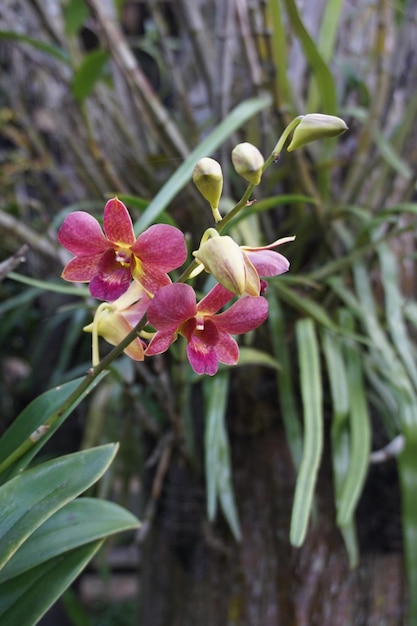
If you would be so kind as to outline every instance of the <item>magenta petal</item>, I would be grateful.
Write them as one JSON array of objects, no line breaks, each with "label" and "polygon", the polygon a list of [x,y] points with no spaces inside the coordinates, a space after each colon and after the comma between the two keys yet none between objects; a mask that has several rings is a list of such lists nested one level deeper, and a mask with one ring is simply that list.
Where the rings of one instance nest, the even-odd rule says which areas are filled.
[{"label": "magenta petal", "polygon": [[210,320],[206,320],[204,330],[200,331],[195,331],[190,338],[187,347],[187,356],[194,371],[199,374],[204,374],[213,375],[217,372],[218,366],[217,348],[219,341],[219,333],[214,322]]},{"label": "magenta petal", "polygon": [[90,256],[104,251],[111,246],[104,236],[99,223],[94,217],[83,211],[76,211],[68,215],[64,221],[58,232],[58,239],[61,244],[73,254],[77,256]]},{"label": "magenta petal", "polygon": [[113,198],[106,203],[104,210],[104,230],[109,240],[114,243],[120,243],[132,246],[136,240],[130,215],[126,207],[121,201],[116,198]]},{"label": "magenta petal", "polygon": [[154,335],[149,344],[145,352],[145,356],[151,356],[159,354],[165,352],[176,339],[176,331],[166,330],[168,331],[159,331]]},{"label": "magenta petal", "polygon": [[130,277],[128,273],[121,268],[119,274],[107,275],[108,276],[99,275],[95,276],[90,282],[89,287],[90,292],[93,297],[107,302],[112,302],[125,293],[129,286],[130,282]]},{"label": "magenta petal", "polygon": [[124,267],[115,261],[114,252],[112,249],[102,255],[100,261],[97,273],[92,279],[89,286],[90,292],[93,297],[106,301],[112,302],[125,293],[129,287],[131,282],[131,274],[130,267]]},{"label": "magenta petal", "polygon": [[208,315],[212,315],[218,311],[235,296],[235,295],[220,284],[216,284],[201,301],[197,304],[197,309],[200,313],[204,313]]},{"label": "magenta petal", "polygon": [[133,277],[137,282],[141,284],[144,289],[151,294],[156,294],[160,288],[170,284],[171,280],[167,274],[152,265],[142,264],[135,262],[135,268],[133,272]]},{"label": "magenta petal", "polygon": [[221,332],[219,338],[217,346],[217,356],[219,361],[225,364],[230,365],[234,365],[238,362],[239,356],[239,348],[237,343],[231,336],[226,333]]},{"label": "magenta petal", "polygon": [[256,328],[265,321],[268,315],[268,303],[266,299],[261,296],[246,296],[241,298],[223,313],[217,315],[215,319],[216,324],[219,330],[232,334],[241,334],[247,332]]},{"label": "magenta petal", "polygon": [[170,330],[177,329],[183,321],[184,322],[195,315],[196,311],[196,298],[193,288],[189,285],[181,283],[174,283],[161,288],[156,294],[148,308],[148,321],[158,330]]},{"label": "magenta petal", "polygon": [[271,250],[264,250],[252,251],[244,250],[260,276],[275,276],[287,272],[289,268],[289,261],[281,254]]},{"label": "magenta petal", "polygon": [[187,255],[187,251],[184,236],[182,232],[173,226],[161,224],[157,224],[150,227],[140,235],[132,248],[133,253],[145,264],[155,264],[161,272],[168,272],[182,265],[186,259]]},{"label": "magenta petal", "polygon": [[68,281],[79,282],[88,282],[97,274],[102,254],[102,253],[94,255],[77,256],[70,260],[65,267],[62,273],[62,278]]}]

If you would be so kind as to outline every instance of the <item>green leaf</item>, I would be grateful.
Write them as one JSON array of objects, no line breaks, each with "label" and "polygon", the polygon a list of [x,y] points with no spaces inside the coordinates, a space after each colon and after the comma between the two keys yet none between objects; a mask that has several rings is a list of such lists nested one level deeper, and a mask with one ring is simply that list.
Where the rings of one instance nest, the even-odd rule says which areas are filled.
[{"label": "green leaf", "polygon": [[[357,346],[350,342],[345,341],[344,350],[346,362],[346,376],[347,390],[350,404],[349,411],[349,446],[350,450],[348,467],[343,483],[340,487],[340,495],[338,503],[337,521],[339,526],[344,527],[353,525],[354,513],[362,491],[368,469],[371,440],[371,433],[362,368],[362,357]],[[342,321],[343,325],[352,329],[354,325],[353,318],[349,311],[344,311]]]},{"label": "green leaf", "polygon": [[65,33],[69,36],[76,35],[87,19],[89,15],[88,8],[84,0],[67,0],[63,7],[63,12],[65,27]]},{"label": "green leaf", "polygon": [[37,293],[39,293],[39,289],[43,291],[50,291],[58,293],[63,293],[67,295],[76,295],[81,297],[85,297],[89,296],[89,292],[88,288],[70,286],[65,284],[64,282],[55,282],[39,280],[13,272],[8,272],[8,278],[20,283],[29,285],[37,289]]},{"label": "green leaf", "polygon": [[69,58],[66,52],[59,48],[46,42],[12,31],[0,31],[0,39],[13,40],[21,42],[29,45],[35,48],[45,52],[51,56],[55,58],[68,64],[69,62]]},{"label": "green leaf", "polygon": [[279,362],[273,357],[269,354],[263,351],[253,348],[240,346],[240,353],[238,365],[240,366],[247,365],[259,365],[271,368],[277,370],[281,369]]},{"label": "green leaf", "polygon": [[107,371],[101,373],[84,386],[84,390],[71,400],[71,396],[86,379],[86,377],[80,378],[58,386],[40,395],[27,406],[11,425],[4,435],[0,439],[0,482],[4,483],[26,466],[43,446],[57,429],[92,389],[107,375]]},{"label": "green leaf", "polygon": [[0,572],[0,593],[5,582],[63,553],[113,534],[139,527],[139,522],[136,517],[126,510],[114,503],[92,498],[80,498],[65,505],[55,513],[33,532],[7,563]]},{"label": "green leaf", "polygon": [[218,372],[215,377],[204,379],[204,394],[206,406],[205,447],[205,459],[207,494],[207,508],[209,520],[214,520],[217,508],[217,499],[219,499],[221,508],[229,524],[231,530],[236,540],[241,541],[241,533],[232,484],[231,473],[230,451],[225,423],[225,415],[229,384],[229,371]]},{"label": "green leaf", "polygon": [[82,571],[101,546],[104,541],[96,541],[77,548],[67,553],[62,554],[26,572],[7,582],[5,586],[0,586],[0,622],[2,626],[35,626],[51,605],[55,602]]},{"label": "green leaf", "polygon": [[381,277],[385,294],[385,303],[386,315],[389,331],[398,354],[401,359],[408,374],[416,390],[417,388],[417,369],[414,354],[414,347],[409,337],[403,315],[404,305],[404,298],[399,288],[400,283],[397,258],[387,243],[383,243],[378,246],[378,253],[381,266]]},{"label": "green leaf", "polygon": [[268,94],[262,97],[249,99],[236,106],[205,140],[199,144],[169,179],[153,199],[144,213],[135,224],[135,231],[140,232],[152,224],[164,209],[166,209],[171,200],[175,197],[192,178],[192,172],[198,160],[213,153],[222,143],[249,119],[270,105],[272,100]]},{"label": "green leaf", "polygon": [[307,31],[300,17],[295,0],[284,0],[285,5],[291,25],[302,47],[307,60],[314,71],[314,75],[321,98],[323,110],[328,114],[332,115],[336,115],[337,102],[336,91],[334,81],[331,73],[327,65],[323,59],[315,43]]},{"label": "green leaf", "polygon": [[303,407],[304,427],[303,455],[297,479],[291,519],[290,538],[292,545],[299,547],[304,542],[311,510],[314,491],[322,452],[323,442],[322,386],[318,344],[315,332],[314,323],[311,319],[304,319],[297,322],[296,332],[300,371],[301,394]]},{"label": "green leaf", "polygon": [[300,295],[294,290],[289,288],[285,285],[283,280],[276,280],[273,284],[279,295],[282,299],[302,313],[303,315],[307,315],[323,326],[335,330],[336,327],[333,321],[329,316],[324,308],[312,299]]},{"label": "green leaf", "polygon": [[273,351],[277,359],[280,359],[281,367],[277,377],[278,391],[278,398],[287,440],[291,452],[295,467],[299,467],[302,456],[302,433],[297,404],[295,399],[293,369],[290,354],[283,310],[278,298],[273,291],[270,291],[268,296],[269,304],[269,311],[268,320]]},{"label": "green leaf", "polygon": [[118,445],[111,444],[68,455],[42,464],[24,472],[0,487],[0,508],[2,515],[0,530],[0,569],[10,559],[29,536],[45,521],[58,510],[93,484],[105,472],[115,455]]},{"label": "green leaf", "polygon": [[109,58],[109,52],[102,50],[94,50],[86,55],[73,76],[72,85],[72,93],[75,99],[79,102],[84,101],[92,92],[96,83],[103,74],[103,68]]}]

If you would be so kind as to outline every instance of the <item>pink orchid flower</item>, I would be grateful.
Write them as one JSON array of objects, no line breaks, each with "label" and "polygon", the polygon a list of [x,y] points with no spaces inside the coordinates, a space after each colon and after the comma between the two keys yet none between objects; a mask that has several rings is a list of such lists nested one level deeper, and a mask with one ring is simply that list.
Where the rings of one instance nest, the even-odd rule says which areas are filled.
[{"label": "pink orchid flower", "polygon": [[180,333],[187,341],[187,356],[193,370],[198,374],[214,375],[217,371],[219,362],[229,365],[237,364],[239,356],[238,343],[232,338],[230,334],[241,334],[253,330],[266,320],[268,312],[268,304],[266,299],[260,296],[244,296],[222,313],[217,313],[234,295],[218,283],[197,305],[194,289],[189,285],[177,283],[166,286],[159,290],[150,304],[147,312],[148,320],[157,330],[145,352],[145,356],[159,354],[167,350]]},{"label": "pink orchid flower", "polygon": [[[99,305],[95,314],[93,322],[84,327],[83,331],[92,333],[93,337],[93,366],[97,365],[100,359],[99,357],[98,336],[103,337],[106,341],[112,345],[116,345],[120,343],[138,323],[144,316],[151,301],[144,289],[141,285],[133,281],[126,292],[116,300],[112,302],[104,302]],[[140,338],[136,337],[124,350],[127,355],[134,360],[142,361],[144,358],[144,345]]]},{"label": "pink orchid flower", "polygon": [[114,301],[128,289],[132,278],[143,286],[146,291],[153,295],[161,287],[172,282],[166,273],[184,264],[187,254],[184,235],[173,226],[161,224],[153,225],[136,238],[133,228],[132,221],[126,206],[116,197],[106,203],[104,210],[104,234],[98,221],[86,212],[78,211],[69,214],[65,219],[58,233],[58,239],[62,245],[76,256],[67,263],[61,275],[66,280],[76,282],[89,282],[91,295],[101,300]]}]

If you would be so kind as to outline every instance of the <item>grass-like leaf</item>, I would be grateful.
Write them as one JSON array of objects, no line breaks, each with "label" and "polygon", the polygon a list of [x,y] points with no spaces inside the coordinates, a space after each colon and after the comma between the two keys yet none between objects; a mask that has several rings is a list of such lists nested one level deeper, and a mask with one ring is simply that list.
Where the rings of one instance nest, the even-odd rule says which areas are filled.
[{"label": "grass-like leaf", "polygon": [[229,374],[226,370],[218,373],[215,378],[207,378],[204,382],[204,392],[206,408],[205,417],[206,421],[205,432],[205,457],[208,518],[214,520],[217,509],[217,500],[219,500],[222,511],[236,540],[241,540],[241,533],[231,477],[230,449],[225,424],[225,416],[229,384]]},{"label": "grass-like leaf", "polygon": [[323,424],[322,385],[318,343],[315,332],[314,323],[312,319],[301,319],[296,326],[296,332],[300,371],[301,394],[303,407],[304,429],[303,455],[297,479],[291,519],[290,540],[293,545],[299,547],[304,541],[307,529],[322,451],[323,443]]}]

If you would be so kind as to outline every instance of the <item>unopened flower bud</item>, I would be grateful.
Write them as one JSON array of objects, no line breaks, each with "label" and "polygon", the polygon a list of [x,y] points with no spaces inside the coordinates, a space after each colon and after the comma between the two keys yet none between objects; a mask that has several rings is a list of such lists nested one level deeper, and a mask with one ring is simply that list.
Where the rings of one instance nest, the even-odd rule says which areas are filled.
[{"label": "unopened flower bud", "polygon": [[257,186],[260,183],[262,175],[262,170],[264,163],[264,159],[257,147],[245,141],[244,143],[238,144],[233,150],[231,155],[232,161],[235,171],[247,181]]},{"label": "unopened flower bud", "polygon": [[194,257],[203,264],[206,271],[212,273],[218,282],[231,292],[239,296],[245,293],[254,296],[258,296],[260,291],[260,281],[258,273],[246,254],[238,244],[229,236],[223,236],[215,235],[202,243],[197,251],[193,252]]},{"label": "unopened flower bud", "polygon": [[220,164],[215,160],[209,157],[205,157],[200,159],[194,168],[192,177],[194,183],[201,194],[210,204],[213,211],[217,210],[223,186],[223,176]]},{"label": "unopened flower bud", "polygon": [[335,116],[316,113],[314,114],[307,114],[303,116],[300,122],[296,127],[293,133],[292,139],[287,149],[290,152],[306,144],[321,138],[335,137],[345,132],[348,128],[343,119]]}]

